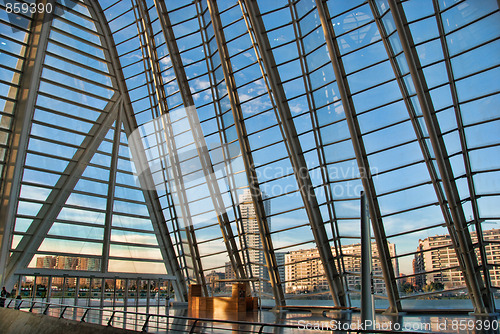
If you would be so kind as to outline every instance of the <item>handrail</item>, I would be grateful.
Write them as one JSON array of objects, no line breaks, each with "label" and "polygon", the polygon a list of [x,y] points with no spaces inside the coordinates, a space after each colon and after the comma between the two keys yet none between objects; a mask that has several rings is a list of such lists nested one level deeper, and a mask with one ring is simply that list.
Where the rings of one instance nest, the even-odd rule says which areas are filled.
[{"label": "handrail", "polygon": [[[58,318],[64,319],[64,315],[68,308],[76,310],[85,310],[79,321],[82,322],[90,322],[85,318],[88,318],[88,314],[93,311],[98,312],[108,312],[111,314],[108,320],[100,319],[100,325],[118,328],[124,328],[122,327],[113,326],[113,321],[116,317],[115,314],[123,314],[123,323],[125,324],[128,315],[133,315],[137,322],[137,316],[145,316],[144,324],[141,326],[136,322],[136,327],[141,327],[143,333],[148,333],[148,329],[151,325],[150,317],[155,317],[166,320],[165,325],[173,325],[172,319],[184,321],[187,328],[186,333],[194,333],[201,323],[254,326],[258,329],[258,333],[263,333],[264,327],[277,328],[283,328],[298,329],[298,324],[286,324],[242,321],[238,320],[230,320],[203,318],[198,318],[165,314],[159,314],[118,310],[103,308],[62,304],[23,299],[20,304],[30,304],[29,307],[24,307],[24,309],[29,308],[28,312],[32,312],[35,307],[45,308],[42,314],[47,315],[48,311],[51,307],[56,308],[61,308]],[[384,333],[388,334],[395,333],[401,333],[400,331],[384,330],[351,329],[346,331],[342,330],[345,333]],[[315,331],[327,331],[332,332],[332,328],[323,328],[314,328]],[[405,331],[405,333],[412,334],[422,334],[427,332],[419,331]],[[9,308],[15,299],[11,299],[5,308]],[[218,328],[222,330],[235,331],[231,328]],[[169,332],[169,328],[165,328],[165,333]]]}]

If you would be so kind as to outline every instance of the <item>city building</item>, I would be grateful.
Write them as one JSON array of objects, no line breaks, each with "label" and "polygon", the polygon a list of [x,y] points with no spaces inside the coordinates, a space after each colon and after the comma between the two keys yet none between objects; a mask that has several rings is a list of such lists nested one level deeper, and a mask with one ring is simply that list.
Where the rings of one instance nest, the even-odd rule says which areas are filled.
[{"label": "city building", "polygon": [[[252,196],[250,189],[246,189],[239,197],[239,207],[241,214],[241,220],[244,233],[244,237],[246,249],[243,253],[248,252],[248,257],[253,277],[261,279],[255,285],[257,290],[259,291],[261,282],[263,282],[262,287],[263,291],[269,290],[271,286],[269,282],[269,274],[266,267],[266,262],[263,249],[263,243],[260,235],[260,231],[254,205],[252,200]],[[261,194],[263,201],[265,213],[267,215],[271,214],[271,208],[270,201],[266,200],[266,193]],[[271,219],[267,218],[269,229],[271,228]]]},{"label": "city building", "polygon": [[205,275],[205,277],[207,285],[209,286],[213,294],[218,293],[223,291],[226,285],[226,283],[220,280],[226,279],[225,278],[225,273],[213,271],[209,273]]},{"label": "city building", "polygon": [[[326,279],[323,265],[317,248],[292,251],[285,255],[285,284],[287,293],[306,293],[323,291],[328,290],[328,283]],[[342,246],[342,259],[345,269],[348,285],[350,290],[360,290],[361,250],[361,243]],[[375,243],[372,243],[372,268],[374,277],[374,293],[383,294],[385,290],[385,284],[382,278],[382,271],[377,248]],[[394,244],[388,243],[391,257],[396,257],[396,249]],[[394,268],[399,268],[397,257],[392,260]],[[335,252],[332,247],[332,252]]]},{"label": "city building", "polygon": [[[459,264],[456,252],[452,245],[450,235],[437,235],[419,240],[414,262],[414,274],[419,274],[414,282],[419,289],[423,288],[425,285],[433,282],[442,283],[446,288],[461,287],[465,287],[465,282],[464,277],[458,267]],[[483,239],[486,257],[488,263],[492,268],[489,273],[492,286],[500,286],[500,271],[496,265],[500,264],[500,229],[492,229],[488,230],[483,230]],[[478,244],[477,234],[474,230],[471,234],[472,243]],[[476,247],[475,252],[476,257],[480,258],[479,250]]]}]

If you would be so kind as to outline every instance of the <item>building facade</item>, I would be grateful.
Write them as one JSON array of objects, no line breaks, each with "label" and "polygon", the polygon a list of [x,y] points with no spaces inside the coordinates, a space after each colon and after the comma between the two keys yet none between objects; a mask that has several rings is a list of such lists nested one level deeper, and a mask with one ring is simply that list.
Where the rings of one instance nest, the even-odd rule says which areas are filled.
[{"label": "building facade", "polygon": [[[328,283],[326,279],[322,262],[317,248],[302,250],[292,251],[285,255],[285,286],[286,294],[320,292],[324,290],[328,290]],[[361,244],[351,244],[342,247],[342,257],[348,285],[350,290],[360,290],[361,250]],[[374,281],[374,289],[375,293],[383,294],[385,290],[385,284],[382,278],[382,270],[380,262],[378,258],[378,251],[375,243],[372,243],[372,258]],[[395,271],[399,268],[396,256],[396,248],[394,244],[388,243],[390,253]],[[333,247],[331,251],[335,254]]]},{"label": "building facade", "polygon": [[[459,264],[456,252],[451,243],[451,239],[450,235],[436,235],[419,241],[417,252],[413,261],[414,274],[422,274],[415,276],[414,283],[419,290],[427,284],[435,282],[443,284],[445,288],[464,287],[465,281],[462,274],[458,268]],[[483,238],[485,245],[486,256],[488,264],[498,265],[500,262],[500,229],[483,230]],[[492,286],[500,286],[500,270],[495,265],[490,272],[490,277]],[[477,234],[473,230],[471,237],[473,244],[478,242]],[[475,249],[476,256],[479,260],[480,256],[478,249]]]},{"label": "building facade", "polygon": [[[239,206],[241,214],[241,218],[244,235],[245,245],[248,252],[248,257],[253,277],[258,277],[260,281],[264,282],[262,286],[264,290],[268,290],[271,286],[269,282],[269,276],[266,265],[266,261],[264,255],[262,241],[260,235],[259,227],[251,194],[250,189],[246,189],[239,197]],[[266,196],[263,192],[262,196],[266,216],[271,213],[271,207],[269,199],[266,202]],[[266,219],[270,230],[271,227],[271,222],[269,218]],[[257,291],[260,289],[260,283],[256,283],[255,287]]]}]

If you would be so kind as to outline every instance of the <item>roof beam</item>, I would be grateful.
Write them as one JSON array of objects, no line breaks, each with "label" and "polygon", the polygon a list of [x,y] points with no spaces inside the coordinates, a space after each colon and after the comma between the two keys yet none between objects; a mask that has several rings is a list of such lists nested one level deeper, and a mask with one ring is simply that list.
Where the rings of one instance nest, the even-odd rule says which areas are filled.
[{"label": "roof beam", "polygon": [[180,91],[190,127],[196,146],[198,157],[200,161],[210,195],[228,254],[231,263],[236,276],[238,278],[244,279],[246,276],[235,240],[234,236],[221,194],[221,193],[202,130],[186,74],[183,65],[179,50],[164,0],[155,0],[155,3],[163,33],[165,38],[174,71]]},{"label": "roof beam", "polygon": [[114,131],[112,153],[110,170],[108,182],[108,186],[106,208],[106,213],[104,223],[103,244],[102,251],[101,272],[108,273],[111,232],[112,220],[116,182],[116,178],[121,132],[123,108],[123,101],[120,101],[119,109],[116,118]]},{"label": "roof beam", "polygon": [[348,83],[331,21],[326,3],[321,0],[315,0],[334,72],[345,113],[348,126],[359,169],[362,176],[362,182],[368,201],[374,234],[379,252],[379,258],[386,287],[387,295],[390,307],[386,310],[387,314],[397,313],[401,311],[401,304],[396,282],[394,269],[388,245],[375,189],[361,133]]},{"label": "roof beam", "polygon": [[424,119],[436,160],[448,206],[453,220],[450,235],[455,236],[456,240],[455,247],[460,265],[474,309],[475,314],[487,314],[495,312],[495,306],[491,295],[486,288],[478,265],[464,213],[446,149],[440,130],[432,101],[408,24],[401,4],[393,0],[389,0],[389,5],[408,66],[417,95],[418,100]]},{"label": "roof beam", "polygon": [[[190,250],[190,256],[192,260],[193,268],[197,283],[201,285],[205,295],[208,296],[208,290],[206,285],[204,273],[197,241],[193,225],[191,212],[183,178],[183,174],[181,170],[177,146],[170,116],[170,112],[167,102],[166,91],[163,84],[163,79],[156,50],[154,35],[150,23],[149,14],[141,5],[141,0],[134,0],[138,3],[134,8],[143,57],[144,68],[149,74],[152,80],[148,82],[151,105],[155,105],[151,95],[156,95],[157,105],[153,107],[159,111],[157,118],[153,120],[155,127],[155,131],[158,133],[157,140],[161,141],[165,140],[168,153],[168,157],[173,175],[173,181],[184,223],[188,245]],[[163,150],[162,145],[158,145],[159,150]],[[146,65],[149,61],[149,67]],[[163,132],[163,138],[160,136]]]},{"label": "roof beam", "polygon": [[[185,278],[181,270],[170,235],[156,190],[151,187],[154,183],[151,173],[140,173],[139,180],[157,239],[165,265],[169,274],[174,275],[176,279],[173,284],[176,299],[183,301],[187,300],[187,288]],[[118,88],[121,93],[124,100],[123,107],[123,122],[126,134],[130,136],[132,132],[138,128],[123,74],[111,31],[100,5],[95,1],[86,0],[88,4],[91,15],[101,24],[96,26],[102,37],[104,43],[107,47],[106,57],[110,62],[115,75],[114,86]],[[131,148],[131,152],[134,163],[143,165],[147,164],[147,160],[144,148],[136,147],[136,149]],[[143,145],[140,141],[136,144]]]},{"label": "roof beam", "polygon": [[282,306],[286,303],[280,279],[269,227],[263,202],[262,195],[254,165],[247,133],[243,120],[243,116],[234,78],[232,74],[232,68],[216,1],[208,0],[208,7],[210,14],[225,80],[239,142],[253,204],[255,209],[256,219],[259,226],[259,231],[262,243],[264,256],[265,257],[276,306]]},{"label": "roof beam", "polygon": [[472,170],[463,122],[457,90],[455,79],[450,58],[450,55],[446,39],[443,21],[440,10],[438,0],[433,0],[433,4],[441,42],[451,93],[458,129],[464,162],[472,210],[475,224],[480,255],[482,264],[481,269],[483,276],[485,279],[485,293],[492,296],[491,285],[491,281],[485,245],[483,237],[481,220],[477,201],[477,197],[474,183],[472,175]]},{"label": "roof beam", "polygon": [[268,82],[268,91],[272,100],[274,100],[279,118],[283,137],[293,169],[296,180],[314,237],[333,299],[336,306],[347,306],[346,294],[341,276],[335,265],[334,258],[314,190],[307,166],[284,90],[271,47],[257,3],[252,0],[240,0],[239,3],[249,31],[253,42],[257,59],[262,56],[261,67],[263,64],[263,79]]}]

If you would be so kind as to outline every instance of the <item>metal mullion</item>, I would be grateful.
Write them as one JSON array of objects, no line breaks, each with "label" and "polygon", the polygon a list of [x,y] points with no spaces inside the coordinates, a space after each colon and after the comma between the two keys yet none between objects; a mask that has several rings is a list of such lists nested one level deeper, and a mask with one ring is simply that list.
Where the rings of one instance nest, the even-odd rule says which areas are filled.
[{"label": "metal mullion", "polygon": [[145,248],[158,249],[159,249],[159,246],[150,244],[137,243],[133,242],[115,241],[110,240],[109,243],[111,245],[128,246]]},{"label": "metal mullion", "polygon": [[[489,123],[494,122],[496,122],[500,120],[500,117],[494,117],[496,118],[492,118],[481,121],[476,122],[467,124],[468,125],[462,125],[462,126],[465,130],[466,128],[475,126]],[[457,129],[454,129],[454,131],[461,128],[458,127]],[[451,130],[450,132],[452,132]]]},{"label": "metal mullion", "polygon": [[40,204],[45,204],[48,202],[45,200],[41,200],[30,198],[25,198],[21,196],[19,196],[19,200],[25,202]]},{"label": "metal mullion", "polygon": [[[41,255],[63,256],[75,257],[76,253],[70,253],[55,251],[36,251],[36,254]],[[87,258],[91,258],[100,259],[100,255],[94,255],[86,254],[84,255],[82,254],[79,256],[83,256]],[[20,268],[16,273],[19,271],[30,270],[30,269],[37,270],[42,270],[46,268]],[[13,252],[17,252],[16,250],[12,250]]]},{"label": "metal mullion", "polygon": [[[258,64],[258,60],[254,61],[254,62],[247,65],[232,72],[235,74],[248,68],[256,64]],[[242,86],[236,88],[239,88],[247,84],[243,84]],[[244,33],[247,34],[247,32]]]},{"label": "metal mullion", "polygon": [[41,172],[48,173],[56,174],[56,175],[60,176],[64,175],[64,172],[54,171],[47,169],[34,166],[25,165],[24,169],[27,169]]},{"label": "metal mullion", "polygon": [[[470,74],[468,74],[462,77],[458,78],[454,78],[454,83],[458,82],[458,81],[466,79],[479,74],[495,69],[499,67],[500,67],[500,64],[497,64],[480,70]],[[435,88],[434,86],[433,88],[429,90],[431,90]],[[436,87],[438,87],[437,85]],[[451,64],[450,65],[451,67]],[[456,91],[456,88],[455,89]]]},{"label": "metal mullion", "polygon": [[365,92],[384,85],[389,83],[393,81],[397,81],[397,78],[395,77],[390,79],[389,79],[385,81],[381,82],[369,87],[363,89],[354,93],[351,93],[351,96],[354,96]]},{"label": "metal mullion", "polygon": [[95,56],[90,54],[86,52],[63,43],[53,39],[50,39],[50,43],[58,46],[64,49],[66,49],[72,52],[77,53],[85,57],[90,58],[99,62],[108,64],[109,66],[109,62],[106,59]]},{"label": "metal mullion", "polygon": [[[74,160],[73,158],[66,158],[59,156],[43,152],[40,152],[27,149],[26,152],[26,153],[30,153],[43,156],[44,157],[56,159],[65,161],[70,162]],[[52,172],[60,173],[61,172],[54,171],[48,170]],[[36,167],[34,166],[26,165],[29,167]],[[64,172],[63,173],[64,175]]]},{"label": "metal mullion", "polygon": [[112,102],[111,98],[106,98],[96,94],[85,91],[63,84],[59,82],[55,81],[42,77],[41,80],[42,81],[49,84],[53,85],[58,86],[61,88],[69,90],[82,95],[87,96],[103,101],[108,102]]},{"label": "metal mullion", "polygon": [[[285,228],[278,230],[272,231],[271,230],[270,235],[279,233],[292,230],[303,227],[309,226],[309,223],[305,223],[303,224]],[[311,242],[314,242],[314,240],[311,240]]]},{"label": "metal mullion", "polygon": [[460,56],[464,54],[475,50],[481,47],[494,42],[500,39],[500,36],[499,36],[492,39],[481,43],[469,48],[459,52],[453,55],[449,55],[449,58],[452,59]]},{"label": "metal mullion", "polygon": [[[20,61],[25,61],[27,60],[26,57],[19,54],[16,54],[11,52],[7,50],[2,50],[2,54],[5,54],[12,57],[13,58],[17,58],[19,62]],[[20,70],[11,68],[4,65],[1,66],[3,67],[10,70],[15,71],[21,72]],[[26,48],[28,46],[22,46],[24,47],[20,49]]]},{"label": "metal mullion", "polygon": [[420,186],[432,184],[432,181],[430,180],[428,181],[426,181],[415,184],[402,188],[401,188],[383,193],[380,193],[376,196],[381,197],[399,192],[407,190],[414,188],[416,188]]},{"label": "metal mullion", "polygon": [[107,198],[107,196],[105,195],[84,191],[78,190],[73,190],[72,193],[84,195],[89,196],[100,198]]},{"label": "metal mullion", "polygon": [[[220,12],[219,13],[219,17],[222,13],[223,14],[233,9],[238,5],[236,4],[233,5],[227,8]],[[222,27],[222,22],[221,25]]]},{"label": "metal mullion", "polygon": [[[101,36],[99,33],[90,29],[75,22],[69,20],[61,16],[56,16],[54,19],[58,21],[61,21],[65,23],[78,29],[93,35],[96,36]],[[53,27],[56,29],[60,30],[60,29]]]},{"label": "metal mullion", "polygon": [[[253,48],[254,47],[250,46],[246,48],[233,54],[231,57],[233,58],[237,56],[241,55],[247,52]],[[233,73],[235,73],[239,70],[237,70]],[[217,69],[219,66],[221,65],[217,66]],[[213,57],[213,56],[214,55],[210,56]]]},{"label": "metal mullion", "polygon": [[200,259],[212,256],[214,256],[222,254],[226,254],[228,252],[224,250],[221,251],[219,251],[215,253],[205,254],[200,255]]},{"label": "metal mullion", "polygon": [[144,258],[139,257],[135,258],[131,257],[115,256],[110,256],[109,259],[112,260],[117,260],[135,262],[146,262],[163,263],[163,259]]},{"label": "metal mullion", "polygon": [[[320,260],[322,259],[318,256],[319,257],[315,257],[307,258],[302,260],[290,262],[289,263],[285,263],[284,266],[285,267],[297,264],[304,263],[308,262],[312,260]],[[313,240],[310,241],[313,242]]]},{"label": "metal mullion", "polygon": [[[234,87],[237,89],[241,89],[246,86],[250,84],[255,83],[260,80],[264,79],[264,74],[263,77],[258,77],[242,84],[238,86]],[[247,102],[255,98],[257,98],[257,96],[254,97],[248,100],[245,100],[242,104]],[[262,94],[258,96],[262,96],[266,94]]]},{"label": "metal mullion", "polygon": [[[424,251],[420,251],[420,250],[409,252],[397,254],[394,256],[390,258],[394,259],[398,259],[404,257],[421,254],[422,253],[432,252],[433,251],[438,250],[438,251],[442,249],[453,248],[453,246],[451,242],[450,243],[450,244],[439,246],[434,247],[426,250]],[[457,268],[459,268],[458,264],[456,267]]]},{"label": "metal mullion", "polygon": [[[226,45],[227,43],[228,45],[232,42],[235,41],[240,38],[244,36],[249,32],[245,31],[239,35],[236,36],[231,39],[226,41]],[[225,29],[230,29],[229,27],[231,24],[225,27],[223,28]],[[243,19],[239,19],[238,21],[234,21],[233,23],[236,23]],[[230,57],[235,57],[235,55],[234,55]],[[240,51],[239,54],[241,53]]]},{"label": "metal mullion", "polygon": [[408,167],[422,163],[425,163],[425,160],[419,160],[414,162],[413,162],[403,165],[386,170],[378,172],[372,174],[374,177],[382,175],[390,172]]},{"label": "metal mullion", "polygon": [[[176,27],[174,26],[180,25],[192,20],[197,20],[197,16],[192,16],[194,17],[190,17],[184,20],[177,22],[173,24],[171,24],[171,27]],[[169,14],[173,12],[171,10],[171,12],[167,14],[169,15]],[[159,19],[158,17],[155,21]],[[192,5],[194,4],[190,4],[188,5]],[[161,33],[161,32],[162,31],[158,32]]]},{"label": "metal mullion", "polygon": [[125,227],[117,226],[112,226],[113,230],[117,230],[129,232],[141,233],[146,234],[150,234],[156,236],[157,236],[156,232],[148,230],[144,230],[136,228]]},{"label": "metal mullion", "polygon": [[[197,60],[195,60],[192,62],[185,64],[184,63],[184,68],[186,68],[193,65],[198,63],[206,61],[205,60],[203,55],[202,57]],[[190,49],[200,48],[201,46],[202,45],[198,45],[196,46]],[[183,51],[187,51],[189,50],[185,50]],[[189,81],[191,80],[190,78]]]},{"label": "metal mullion", "polygon": [[473,20],[458,28],[454,30],[452,30],[444,34],[444,36],[447,36],[465,28],[484,19],[497,13],[500,12],[500,8],[496,10],[491,12]]},{"label": "metal mullion", "polygon": [[384,218],[412,211],[417,210],[428,207],[433,206],[439,205],[440,204],[438,200],[437,202],[420,205],[416,207],[406,209],[398,211],[388,214],[384,214],[383,213],[382,218]]},{"label": "metal mullion", "polygon": [[365,5],[368,2],[365,0],[363,2],[342,12],[335,15],[334,16],[328,15],[327,19],[331,20],[339,18],[342,16]]},{"label": "metal mullion", "polygon": [[[89,206],[80,205],[70,204],[63,204],[64,208],[77,209],[83,210],[86,211],[90,211],[98,213],[106,213],[106,210],[104,209],[99,209]],[[47,205],[49,205],[52,204],[48,201],[44,201],[45,203],[43,204]],[[29,201],[32,202],[34,201],[30,199],[28,200],[25,199],[25,201]],[[53,190],[55,191],[58,189],[56,188]],[[61,208],[62,210],[62,205]]]},{"label": "metal mullion", "polygon": [[[41,106],[37,104],[34,106],[38,109],[67,118],[73,119],[81,122],[90,124],[94,125],[96,121],[89,119],[88,119],[78,116],[76,116],[72,114],[66,113],[56,110]],[[36,137],[35,135],[31,135],[32,137]],[[102,114],[102,109],[101,112]],[[70,145],[72,144],[67,144]]]},{"label": "metal mullion", "polygon": [[261,164],[260,163],[257,167],[256,165],[255,168],[256,170],[271,164],[284,160],[288,159],[288,157],[281,157],[283,158],[279,158],[275,160],[272,160],[272,161]]},{"label": "metal mullion", "polygon": [[253,159],[249,144],[238,95],[235,86],[235,82],[232,73],[231,59],[228,54],[227,46],[225,43],[224,33],[221,29],[222,26],[216,2],[211,0],[207,2],[213,27],[214,27],[214,33],[219,52],[220,59],[225,81],[228,88],[228,94],[238,136],[247,178],[254,208],[256,212],[256,218],[259,228],[266,264],[268,270],[276,306],[286,305],[282,287],[279,283],[279,273],[277,269],[277,265],[272,243],[272,239],[268,235],[269,231],[269,227],[264,206],[263,207],[262,196],[253,165]]},{"label": "metal mullion", "polygon": [[[14,23],[7,21],[0,21],[2,23],[6,25],[6,26],[10,26],[12,29],[16,29],[21,31],[29,35],[30,34],[30,30],[28,29],[31,29],[33,25],[33,21],[31,18],[25,17],[31,21],[30,27],[27,29],[24,28],[14,24]],[[19,13],[15,15],[17,15],[24,16],[20,13]]]},{"label": "metal mullion", "polygon": [[[37,120],[32,120],[32,123],[44,126],[58,130],[71,133],[78,135],[84,136],[88,135],[88,133],[75,130],[68,128],[64,128],[64,127],[53,124],[52,124]],[[67,146],[71,146],[71,143],[70,145]]]},{"label": "metal mullion", "polygon": [[277,123],[255,131],[247,134],[250,137],[251,136],[259,133],[270,129],[274,127],[278,127],[278,124]]},{"label": "metal mullion", "polygon": [[[1,37],[2,38],[10,42],[21,45],[23,47],[27,47],[30,45],[26,42],[22,41],[12,38],[11,36],[2,34]],[[3,50],[2,52],[4,52]]]},{"label": "metal mullion", "polygon": [[[278,180],[288,177],[293,176],[294,174],[293,170],[291,173],[279,176],[271,179],[267,179],[263,181],[260,182],[260,185],[264,185],[264,184],[272,182]],[[282,193],[282,194],[286,194],[291,193],[296,191],[297,190],[286,193]],[[273,198],[275,197],[270,197]],[[287,158],[288,160],[288,157]]]},{"label": "metal mullion", "polygon": [[406,22],[406,18],[401,6],[393,0],[389,0],[389,5],[403,49],[427,128],[439,171],[442,178],[441,184],[443,188],[448,208],[452,218],[452,222],[449,226],[450,234],[471,299],[475,312],[482,314],[494,312],[495,307],[492,295],[476,268],[478,264],[475,254],[472,250],[472,242],[467,226],[464,212],[459,198],[457,186],[452,179],[453,172],[447,156],[446,149],[443,139],[440,135],[440,131],[431,98],[428,92],[426,80],[422,73],[420,64],[409,28]]},{"label": "metal mullion", "polygon": [[138,214],[134,214],[113,210],[113,213],[121,216],[128,217],[144,219],[151,219],[149,218],[151,217]]},{"label": "metal mullion", "polygon": [[[90,16],[88,16],[74,9],[72,8],[74,7],[68,7],[64,5],[66,4],[56,3],[57,7],[61,7],[64,10],[74,14],[75,15],[94,23],[95,24],[97,25],[98,22],[92,17]],[[80,1],[76,1],[77,3],[86,9],[89,10],[89,6],[84,2]]]},{"label": "metal mullion", "polygon": [[[130,27],[132,27],[136,25],[136,23],[137,22],[133,21],[128,24],[114,31],[112,34],[115,35],[120,32]],[[137,33],[136,35],[133,35],[120,42],[115,44],[115,48],[116,47],[126,42],[138,37]],[[110,22],[112,21],[108,21],[108,23]]]},{"label": "metal mullion", "polygon": [[[275,213],[268,215],[269,218],[281,215],[295,211],[297,211],[305,208],[304,206],[300,206],[292,209],[289,209]],[[321,222],[322,224],[324,223],[322,222]]]},{"label": "metal mullion", "polygon": [[[280,82],[281,85],[291,82],[300,78],[304,78],[305,74],[303,72],[299,72],[301,73],[296,76],[291,78]],[[279,71],[278,67],[277,66],[273,67]],[[289,99],[286,99],[286,101],[287,103]]]},{"label": "metal mullion", "polygon": [[9,90],[13,89],[14,87],[16,90],[20,88],[20,85],[16,83],[3,80],[0,79],[0,83],[6,85],[6,86],[10,86]]},{"label": "metal mullion", "polygon": [[[442,272],[443,271],[451,271],[456,269],[458,271],[460,268],[459,264],[455,266],[453,266],[442,268],[429,271],[425,271],[423,272],[405,275],[405,277],[411,277],[429,274]],[[466,289],[466,286],[462,287],[458,289]],[[448,291],[448,290],[449,289],[445,290]],[[453,246],[448,246],[451,247]]]},{"label": "metal mullion", "polygon": [[[388,147],[381,149],[368,153],[367,152],[367,156],[373,155],[390,150],[396,148],[401,147],[408,144],[415,142],[419,142],[419,139],[411,139],[404,142],[398,144],[392,145]],[[421,139],[425,139],[428,137],[425,137]],[[434,160],[432,157],[430,160]]]},{"label": "metal mullion", "polygon": [[[54,222],[55,223],[66,224],[70,224],[74,225],[81,226],[96,228],[103,228],[103,225],[99,224],[85,222],[79,221],[75,221],[59,219],[55,219]],[[22,217],[20,216],[18,215],[18,217]]]},{"label": "metal mullion", "polygon": [[49,65],[44,65],[44,68],[46,68],[55,72],[57,72],[72,78],[89,83],[94,85],[108,90],[117,91],[116,88],[112,87],[96,81],[66,71],[59,68],[53,67]]},{"label": "metal mullion", "polygon": [[398,237],[404,235],[422,231],[438,227],[445,227],[446,225],[446,223],[440,223],[438,224],[432,225],[408,231],[401,232],[390,235],[387,236],[388,240],[390,238]]},{"label": "metal mullion", "polygon": [[346,73],[347,78],[349,76],[357,73],[370,68],[381,64],[385,62],[389,62],[389,59],[383,59],[379,61],[366,66],[359,69],[352,71],[354,72]]},{"label": "metal mullion", "polygon": [[[316,241],[312,240],[307,240],[309,241],[305,241],[298,243],[296,243],[292,245],[289,245],[280,247],[276,247],[275,250],[277,251],[281,251],[281,250],[293,247],[295,247],[308,244],[310,243],[314,243]],[[323,274],[322,276],[324,277]]]},{"label": "metal mullion", "polygon": [[342,57],[344,57],[353,53],[358,52],[363,49],[371,46],[380,42],[382,40],[380,39],[373,41],[356,49],[352,50],[349,51],[342,54]]},{"label": "metal mullion", "polygon": [[197,243],[201,244],[211,242],[222,239],[224,238],[221,236],[218,237],[209,239],[200,241]]},{"label": "metal mullion", "polygon": [[[140,45],[139,47],[130,50],[126,52],[119,55],[118,58],[120,59],[124,58],[129,55],[138,51],[141,51],[142,54],[141,47]],[[142,57],[139,61],[144,63],[144,59]],[[137,35],[136,37],[140,39],[140,36]],[[135,61],[134,63],[136,63]]]},{"label": "metal mullion", "polygon": [[[340,34],[335,34],[336,38],[338,38],[342,37],[362,28],[364,28],[369,25],[375,22],[375,20],[374,18],[370,18],[372,19],[368,22],[354,28],[348,31],[344,32]],[[380,40],[381,39],[377,40],[380,41]]]},{"label": "metal mullion", "polygon": [[114,207],[117,169],[118,161],[118,153],[120,145],[120,141],[122,124],[121,118],[122,118],[123,101],[120,102],[119,110],[115,122],[111,162],[108,183],[108,188],[106,210],[104,224],[104,230],[102,244],[103,244],[102,251],[101,272],[106,273],[108,270],[112,225],[112,215]]},{"label": "metal mullion", "polygon": [[[136,61],[128,64],[121,67],[122,70],[127,68],[133,65],[135,65],[142,62],[144,60],[140,59]],[[133,77],[133,76],[132,77],[128,77],[125,79],[129,79]],[[134,51],[139,49],[133,49],[135,50],[131,50]],[[135,76],[138,74],[134,75]],[[142,71],[141,73],[143,73]]]},{"label": "metal mullion", "polygon": [[88,243],[86,242],[95,243],[100,243],[103,241],[98,239],[93,239],[81,237],[71,236],[65,236],[59,235],[47,234],[45,238],[46,239],[55,239],[59,240],[76,241],[83,242]]},{"label": "metal mullion", "polygon": [[59,96],[52,95],[44,92],[38,92],[38,95],[44,96],[53,99],[58,100],[62,102],[80,107],[101,113],[102,113],[102,109],[95,108],[95,107],[79,103],[79,102],[68,100]]},{"label": "metal mullion", "polygon": [[[89,46],[102,51],[103,49],[101,45],[95,43],[83,38],[56,27],[52,27],[51,30],[56,32],[66,37],[74,40],[79,43],[85,44]],[[52,41],[56,41],[56,39],[52,38],[49,39]]]},{"label": "metal mullion", "polygon": [[200,30],[195,30],[197,31],[190,32],[184,35],[176,37],[177,40],[181,40],[181,39],[189,36],[194,35],[200,32],[198,31]]},{"label": "metal mullion", "polygon": [[49,185],[43,184],[32,182],[25,181],[21,181],[21,185],[31,186],[36,187],[47,189],[53,189],[54,187]]},{"label": "metal mullion", "polygon": [[406,118],[406,119],[401,120],[394,123],[391,123],[387,125],[365,132],[363,133],[362,131],[361,135],[364,136],[375,133],[379,131],[385,130],[391,127],[402,124],[406,122],[410,122],[411,124],[411,120],[410,118]]},{"label": "metal mullion", "polygon": [[[386,286],[389,303],[389,307],[385,312],[398,314],[401,310],[401,306],[398,289],[395,282],[395,274],[392,262],[390,260],[390,254],[384,228],[382,215],[380,209],[374,184],[370,171],[369,164],[363,141],[360,135],[359,123],[356,117],[356,112],[345,73],[340,52],[338,49],[337,38],[335,35],[331,20],[328,19],[328,9],[321,0],[316,0],[316,5],[325,37],[336,79],[340,92],[342,102],[345,109],[346,120],[348,124],[360,173],[362,170],[369,175],[361,180],[367,195],[369,206],[369,210],[379,255],[383,275]],[[369,24],[374,23],[373,19]]]}]

